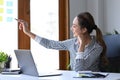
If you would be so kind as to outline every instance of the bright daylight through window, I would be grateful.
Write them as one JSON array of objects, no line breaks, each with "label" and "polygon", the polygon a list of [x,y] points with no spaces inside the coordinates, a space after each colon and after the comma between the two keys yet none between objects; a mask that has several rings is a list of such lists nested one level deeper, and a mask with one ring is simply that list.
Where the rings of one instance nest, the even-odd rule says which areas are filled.
[{"label": "bright daylight through window", "polygon": [[[58,40],[59,39],[58,28],[59,30],[58,23],[58,0],[31,0],[30,6],[31,10],[31,31],[40,36],[43,37],[54,40]],[[37,43],[33,40],[31,40],[31,48],[36,64],[39,70],[40,69],[47,69],[45,70],[58,69],[59,67],[59,55],[57,50],[53,50],[47,49]]]}]

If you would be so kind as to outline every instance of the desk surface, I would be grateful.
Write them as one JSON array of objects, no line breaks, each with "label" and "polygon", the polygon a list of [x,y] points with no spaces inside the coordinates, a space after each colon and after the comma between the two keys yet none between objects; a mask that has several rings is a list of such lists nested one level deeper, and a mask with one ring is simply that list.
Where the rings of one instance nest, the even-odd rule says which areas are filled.
[{"label": "desk surface", "polygon": [[[0,80],[81,80],[81,78],[73,78],[76,74],[76,72],[72,71],[59,71],[63,74],[61,76],[57,76],[45,77],[36,77],[22,74],[16,75],[4,75],[0,74]],[[120,73],[109,73],[109,75],[105,78],[96,78],[98,79],[94,78],[82,78],[82,80],[120,80]]]}]

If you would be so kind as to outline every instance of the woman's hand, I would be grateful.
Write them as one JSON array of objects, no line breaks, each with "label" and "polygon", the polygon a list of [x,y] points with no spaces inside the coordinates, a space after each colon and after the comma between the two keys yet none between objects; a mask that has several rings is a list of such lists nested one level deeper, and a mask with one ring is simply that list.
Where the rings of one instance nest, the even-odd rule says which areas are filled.
[{"label": "woman's hand", "polygon": [[24,33],[30,37],[30,38],[35,39],[36,35],[34,33],[30,32],[29,28],[28,27],[28,23],[25,21],[21,19],[16,19],[19,23],[19,28],[21,31],[22,29]]},{"label": "woman's hand", "polygon": [[17,20],[19,23],[19,28],[21,31],[22,29],[25,34],[26,34],[30,32],[28,28],[28,23],[25,21],[21,19],[14,19]]},{"label": "woman's hand", "polygon": [[79,37],[78,38],[78,43],[79,45],[78,52],[84,52],[84,47],[85,49],[86,42]]}]

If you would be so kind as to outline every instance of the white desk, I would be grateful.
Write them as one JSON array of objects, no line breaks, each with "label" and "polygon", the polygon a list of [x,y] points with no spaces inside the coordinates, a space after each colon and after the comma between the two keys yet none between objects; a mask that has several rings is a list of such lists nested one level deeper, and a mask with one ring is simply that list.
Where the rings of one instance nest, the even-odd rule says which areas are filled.
[{"label": "white desk", "polygon": [[21,74],[17,75],[4,75],[0,74],[0,80],[120,80],[120,73],[109,73],[109,75],[105,78],[73,78],[75,74],[76,76],[76,72],[72,71],[59,71],[63,74],[61,76],[57,76],[45,77],[37,77],[26,75]]}]

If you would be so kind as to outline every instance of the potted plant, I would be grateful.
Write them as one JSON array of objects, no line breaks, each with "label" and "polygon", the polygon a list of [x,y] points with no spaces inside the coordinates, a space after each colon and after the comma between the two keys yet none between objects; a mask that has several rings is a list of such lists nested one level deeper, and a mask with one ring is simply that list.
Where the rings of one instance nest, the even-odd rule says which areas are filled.
[{"label": "potted plant", "polygon": [[8,58],[8,54],[2,51],[0,51],[0,73],[2,71],[5,66],[6,61],[7,63]]}]

